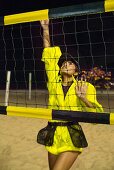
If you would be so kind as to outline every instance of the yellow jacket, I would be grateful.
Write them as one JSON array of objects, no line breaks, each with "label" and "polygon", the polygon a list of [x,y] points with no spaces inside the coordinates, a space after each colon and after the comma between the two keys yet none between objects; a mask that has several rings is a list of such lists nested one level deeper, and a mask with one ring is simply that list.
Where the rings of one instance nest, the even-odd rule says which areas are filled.
[{"label": "yellow jacket", "polygon": [[87,92],[87,96],[86,96],[89,102],[90,101],[94,106],[94,108],[90,108],[86,106],[84,102],[83,102],[77,97],[75,88],[77,84],[77,79],[76,81],[73,77],[73,82],[68,91],[64,99],[64,93],[63,93],[61,76],[57,73],[59,73],[59,67],[57,63],[61,55],[61,51],[59,47],[47,47],[49,48],[44,48],[44,50],[42,56],[42,61],[45,62],[45,66],[46,72],[48,79],[47,85],[49,93],[49,100],[48,107],[52,109],[61,110],[71,110],[78,111],[97,112],[102,112],[103,110],[102,106],[99,104],[96,98],[96,91],[93,85],[87,82],[86,83],[88,87]]}]

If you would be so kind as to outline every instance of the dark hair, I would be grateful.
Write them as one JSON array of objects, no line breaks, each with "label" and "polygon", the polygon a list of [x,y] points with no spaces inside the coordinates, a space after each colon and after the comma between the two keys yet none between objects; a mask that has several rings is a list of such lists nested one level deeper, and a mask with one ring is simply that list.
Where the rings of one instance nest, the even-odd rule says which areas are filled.
[{"label": "dark hair", "polygon": [[60,69],[61,67],[63,63],[63,62],[68,61],[72,61],[72,63],[73,63],[77,66],[78,70],[78,72],[80,72],[80,68],[79,64],[75,59],[73,56],[68,53],[63,53],[60,57],[59,62],[58,60],[58,65]]}]

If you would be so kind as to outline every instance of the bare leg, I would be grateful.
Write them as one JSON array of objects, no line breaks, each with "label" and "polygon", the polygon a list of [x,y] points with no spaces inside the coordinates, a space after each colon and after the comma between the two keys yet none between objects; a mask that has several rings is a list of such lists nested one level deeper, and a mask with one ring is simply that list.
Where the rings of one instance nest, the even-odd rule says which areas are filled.
[{"label": "bare leg", "polygon": [[53,170],[54,165],[58,156],[50,153],[48,151],[48,157],[49,169],[52,170]]},{"label": "bare leg", "polygon": [[79,154],[79,152],[67,151],[68,152],[64,152],[59,155],[55,161],[55,163],[52,170],[69,170],[78,156]]}]

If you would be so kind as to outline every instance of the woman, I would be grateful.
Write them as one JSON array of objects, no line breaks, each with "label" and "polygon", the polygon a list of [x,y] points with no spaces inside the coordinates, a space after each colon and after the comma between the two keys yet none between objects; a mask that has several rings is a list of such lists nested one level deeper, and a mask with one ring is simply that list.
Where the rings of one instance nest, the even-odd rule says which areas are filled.
[{"label": "woman", "polygon": [[[48,79],[47,85],[49,93],[49,100],[48,107],[52,109],[61,110],[68,110],[98,112],[102,112],[103,110],[101,105],[97,102],[96,97],[96,91],[93,85],[85,81],[79,81],[75,79],[79,72],[79,65],[77,61],[68,53],[62,54],[59,47],[51,47],[49,32],[49,20],[45,20],[40,22],[43,30],[43,40],[44,50],[42,56],[42,61],[45,62],[45,67]],[[69,170],[78,156],[82,152],[82,148],[87,147],[87,142],[81,127],[77,121],[72,122],[64,121],[50,120],[45,128],[40,130],[38,134],[38,142],[45,145],[48,152],[48,156],[49,166],[50,170]]]}]

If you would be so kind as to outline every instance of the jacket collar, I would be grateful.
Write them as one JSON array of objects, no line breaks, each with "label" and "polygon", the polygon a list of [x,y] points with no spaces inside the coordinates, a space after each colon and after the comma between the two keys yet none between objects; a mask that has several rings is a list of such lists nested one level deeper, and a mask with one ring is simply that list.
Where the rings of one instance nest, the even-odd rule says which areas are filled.
[{"label": "jacket collar", "polygon": [[[62,78],[60,74],[58,77],[59,82],[62,82]],[[75,83],[77,82],[77,81],[74,76],[72,76],[74,84]]]}]

